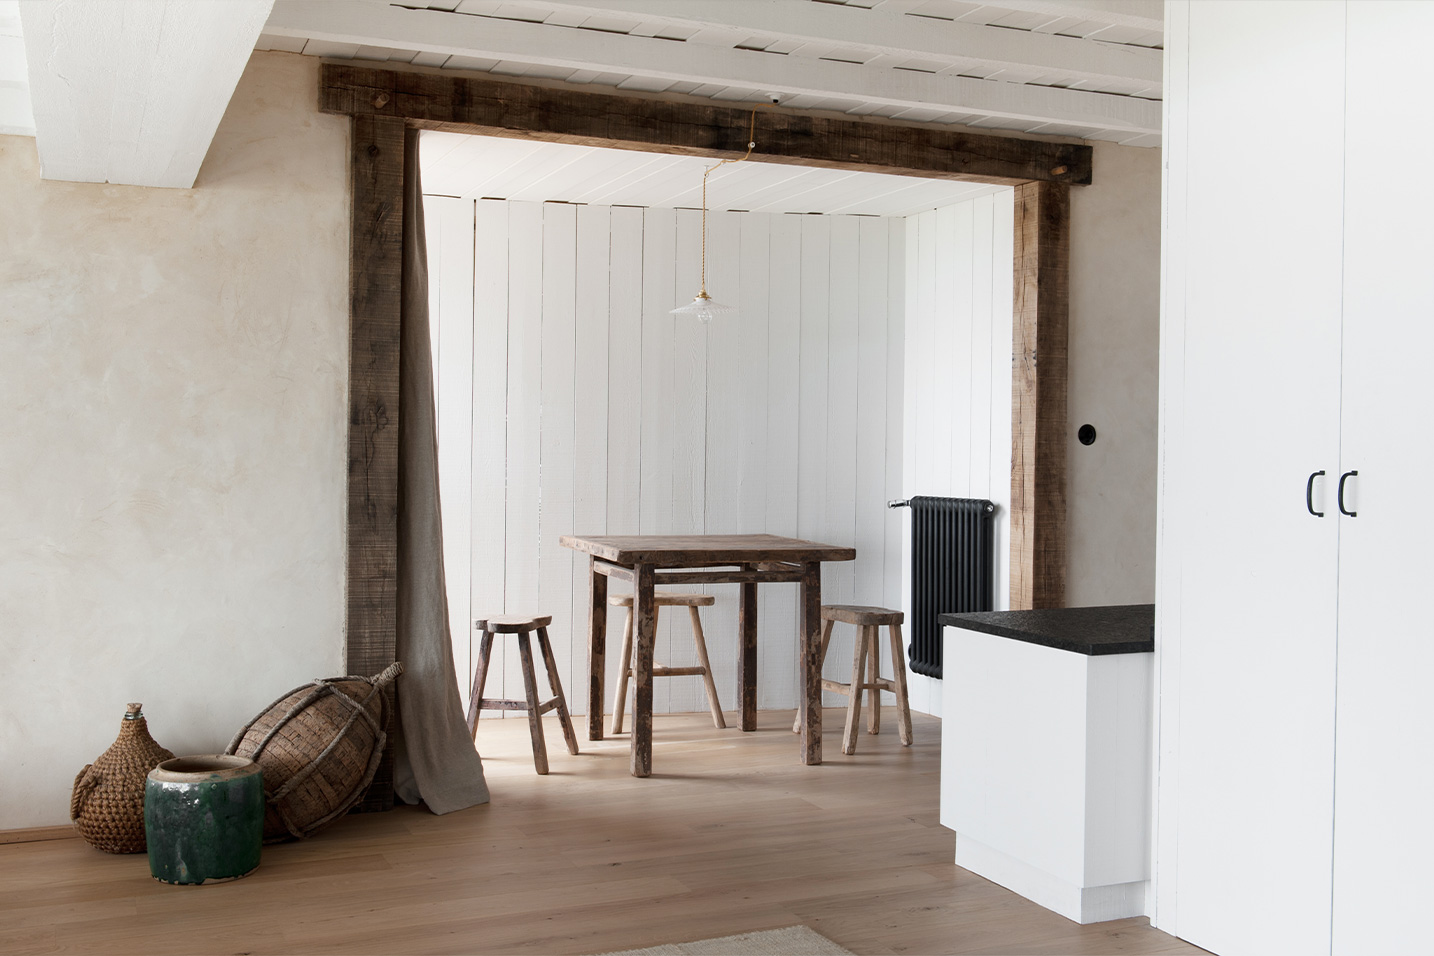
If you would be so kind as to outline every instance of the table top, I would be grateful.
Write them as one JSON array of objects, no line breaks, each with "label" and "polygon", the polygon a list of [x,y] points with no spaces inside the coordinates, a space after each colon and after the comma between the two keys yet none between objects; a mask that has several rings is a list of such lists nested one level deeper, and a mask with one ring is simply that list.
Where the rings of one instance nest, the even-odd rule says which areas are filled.
[{"label": "table top", "polygon": [[639,535],[609,536],[563,535],[559,542],[564,546],[619,565],[650,564],[661,567],[703,567],[719,565],[777,561],[798,562],[825,561],[850,561],[855,559],[855,549],[766,534],[739,535]]}]

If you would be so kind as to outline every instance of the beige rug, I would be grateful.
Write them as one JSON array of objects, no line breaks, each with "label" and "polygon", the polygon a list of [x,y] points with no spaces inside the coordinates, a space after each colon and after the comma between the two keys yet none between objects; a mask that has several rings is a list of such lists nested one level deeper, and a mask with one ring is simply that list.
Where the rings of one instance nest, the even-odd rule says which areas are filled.
[{"label": "beige rug", "polygon": [[803,925],[798,925],[781,929],[743,934],[606,954],[601,956],[854,956],[849,951]]}]

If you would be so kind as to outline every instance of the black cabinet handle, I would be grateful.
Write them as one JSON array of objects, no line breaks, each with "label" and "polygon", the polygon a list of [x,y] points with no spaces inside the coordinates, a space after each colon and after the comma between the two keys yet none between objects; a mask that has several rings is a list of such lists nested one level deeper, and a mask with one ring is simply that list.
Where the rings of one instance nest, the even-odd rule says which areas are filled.
[{"label": "black cabinet handle", "polygon": [[1312,499],[1314,482],[1317,478],[1326,474],[1324,470],[1314,472],[1310,475],[1307,481],[1306,494],[1306,501],[1307,509],[1311,515],[1322,518],[1325,513],[1321,511],[1315,511]]},{"label": "black cabinet handle", "polygon": [[1341,475],[1338,487],[1338,507],[1340,512],[1345,515],[1352,518],[1357,516],[1357,512],[1351,511],[1346,509],[1344,501],[1345,489],[1346,481],[1350,478],[1358,475],[1358,470],[1352,470]]}]

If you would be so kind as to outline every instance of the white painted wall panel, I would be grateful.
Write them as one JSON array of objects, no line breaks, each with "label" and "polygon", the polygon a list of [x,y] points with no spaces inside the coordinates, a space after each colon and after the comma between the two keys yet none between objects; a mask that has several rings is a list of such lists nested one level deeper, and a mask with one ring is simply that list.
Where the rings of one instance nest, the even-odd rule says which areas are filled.
[{"label": "white painted wall panel", "polygon": [[[996,503],[994,555],[995,567],[994,608],[1009,607],[1010,398],[1011,334],[1012,191],[1008,190],[908,218],[906,231],[905,362],[903,387],[905,418],[902,456],[906,464],[899,498],[921,495],[988,498]],[[941,715],[941,681],[909,672],[912,708]],[[903,574],[900,594],[892,598],[910,614],[910,513],[898,509],[888,520],[901,523]]]},{"label": "white painted wall panel", "polygon": [[[712,295],[741,309],[706,326],[668,313],[695,292],[700,281],[701,223],[696,211],[478,201],[472,298],[473,422],[472,579],[474,613],[553,613],[552,639],[571,707],[584,709],[586,563],[556,544],[561,533],[772,532],[858,546],[858,562],[826,571],[826,600],[896,604],[900,556],[883,502],[900,491],[900,419],[901,312],[902,223],[875,218],[709,214],[707,286]],[[795,706],[796,586],[774,585],[760,589],[760,705],[764,710]],[[719,693],[725,710],[736,708],[736,586],[711,586],[717,605],[702,612]],[[660,713],[706,710],[701,681],[679,678],[655,682],[655,707]],[[695,663],[686,614],[664,614],[656,656],[673,666]],[[835,642],[828,673],[842,677],[850,664],[851,633]],[[610,612],[609,688],[614,685],[622,614]],[[499,674],[509,696],[521,693],[512,653]],[[447,531],[462,540],[470,526],[458,523]]]},{"label": "white painted wall panel", "polygon": [[[475,203],[474,227],[473,313],[472,358],[473,371],[471,525],[470,614],[475,617],[506,607],[507,473],[507,430],[509,262],[509,206],[502,201],[482,200]],[[485,693],[496,698],[509,696],[506,681],[509,642],[495,642]],[[461,681],[466,696],[471,689],[471,677],[476,665],[476,647],[469,655],[467,665],[468,681]],[[452,525],[445,521],[445,542],[455,533]],[[474,294],[477,289],[484,289],[482,297]]]},{"label": "white painted wall panel", "polygon": [[[430,320],[436,402],[440,506],[445,526],[461,533],[444,537],[443,554],[451,639],[457,674],[472,666],[470,596],[473,553],[471,545],[473,442],[473,335],[474,203],[448,197],[428,196],[424,202],[429,271]],[[460,680],[460,693],[465,702],[472,682]]]},{"label": "white painted wall panel", "polygon": [[[766,361],[768,384],[766,531],[791,537],[798,534],[799,409],[800,385],[797,369],[802,348],[799,318],[800,310],[801,229],[804,216],[784,215],[771,218],[769,281],[768,346]],[[796,647],[759,642],[759,708],[795,705],[797,688]],[[798,626],[797,605],[794,586],[759,587],[759,619],[771,633],[795,633]]]},{"label": "white painted wall panel", "polygon": [[[1005,607],[1009,440],[1011,193],[1007,190],[910,219],[710,213],[707,282],[710,294],[740,310],[707,326],[673,319],[668,310],[694,293],[700,281],[700,213],[690,211],[480,202],[475,316],[484,324],[473,341],[506,342],[508,384],[495,408],[497,389],[475,378],[475,436],[506,420],[508,455],[506,488],[475,472],[475,528],[493,524],[493,501],[503,501],[505,543],[474,540],[474,568],[507,582],[506,593],[484,592],[497,610],[555,613],[554,640],[574,708],[585,669],[586,566],[555,545],[564,532],[650,533],[767,531],[857,546],[858,561],[826,569],[824,600],[903,606],[908,595],[906,513],[885,509],[886,500],[918,494],[990,497],[997,502],[997,607]],[[761,588],[760,708],[789,708],[795,704],[796,587]],[[718,604],[703,612],[719,694],[727,710],[736,704],[736,588],[713,585]],[[657,658],[678,666],[695,660],[683,615],[664,615],[658,638]],[[660,713],[705,709],[700,681],[658,680],[654,705]],[[836,629],[826,675],[844,678],[851,658],[851,628]],[[939,683],[911,674],[913,707],[924,712],[939,711]],[[609,686],[613,686],[622,615],[611,612]],[[480,520],[478,494],[490,512]]]}]

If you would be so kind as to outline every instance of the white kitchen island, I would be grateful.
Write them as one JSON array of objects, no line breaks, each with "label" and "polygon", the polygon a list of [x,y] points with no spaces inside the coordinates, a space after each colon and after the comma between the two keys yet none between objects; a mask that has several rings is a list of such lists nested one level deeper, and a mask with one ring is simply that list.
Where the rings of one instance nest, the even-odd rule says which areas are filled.
[{"label": "white kitchen island", "polygon": [[954,862],[1079,923],[1090,923],[1145,914],[1150,864],[1151,739],[1154,605],[944,614],[941,824],[957,832]]}]

